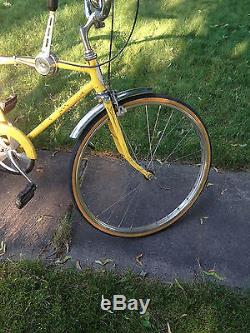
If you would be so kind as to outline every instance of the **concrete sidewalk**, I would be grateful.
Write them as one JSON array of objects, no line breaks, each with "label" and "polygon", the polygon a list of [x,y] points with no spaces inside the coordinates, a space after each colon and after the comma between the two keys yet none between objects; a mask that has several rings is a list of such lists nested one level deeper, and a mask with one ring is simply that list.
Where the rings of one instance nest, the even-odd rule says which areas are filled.
[{"label": "concrete sidewalk", "polygon": [[[121,269],[131,268],[139,273],[159,277],[168,281],[177,278],[188,280],[193,279],[200,270],[208,271],[213,270],[223,278],[223,283],[235,286],[250,286],[250,177],[249,173],[240,173],[228,172],[218,173],[212,169],[209,179],[212,186],[207,187],[195,206],[182,220],[163,232],[142,239],[125,239],[112,237],[96,230],[85,222],[76,210],[73,214],[72,229],[72,245],[70,253],[72,265],[79,259],[82,266],[86,265],[100,267],[95,261],[109,259],[113,260],[106,267]],[[3,260],[7,256],[16,256],[37,257],[48,243],[57,227],[60,216],[64,215],[71,200],[67,184],[68,163],[69,153],[58,153],[54,157],[45,152],[40,152],[39,162],[35,167],[34,178],[38,182],[39,188],[33,201],[23,211],[18,211],[14,206],[14,198],[17,192],[22,189],[23,180],[19,177],[4,174],[0,174],[1,201],[0,214],[0,240],[4,240],[7,244],[7,254],[1,257]],[[137,264],[136,257],[142,254],[142,265]]]},{"label": "concrete sidewalk", "polygon": [[21,257],[30,258],[38,257],[51,239],[57,228],[59,223],[60,217],[64,215],[71,201],[68,185],[68,164],[69,154],[65,153],[58,153],[53,158],[52,154],[45,151],[39,151],[39,155],[38,160],[32,173],[32,179],[38,184],[38,188],[33,199],[26,207],[20,210],[15,207],[15,197],[26,185],[24,178],[0,172],[0,199],[1,203],[0,212],[0,240],[3,240],[7,246],[7,251],[6,256],[0,257],[3,259],[7,256],[17,258]]}]

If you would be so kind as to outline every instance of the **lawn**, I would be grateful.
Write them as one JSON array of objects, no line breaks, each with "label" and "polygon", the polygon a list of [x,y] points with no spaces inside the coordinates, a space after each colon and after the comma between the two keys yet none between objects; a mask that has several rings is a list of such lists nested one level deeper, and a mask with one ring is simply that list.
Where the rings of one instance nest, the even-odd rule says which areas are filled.
[{"label": "lawn", "polygon": [[[249,0],[242,0],[239,5],[238,0],[159,0],[155,2],[144,0],[141,4],[139,19],[133,39],[126,51],[113,65],[113,87],[118,90],[141,86],[152,86],[154,90],[180,99],[193,106],[204,121],[211,137],[213,152],[213,164],[219,167],[235,169],[246,168],[250,166],[249,115],[249,60],[250,56],[249,45]],[[0,96],[8,95],[13,89],[18,95],[19,103],[12,115],[13,122],[27,132],[77,90],[87,78],[78,74],[62,71],[53,77],[43,78],[33,71],[22,66],[14,68],[2,65],[0,73]],[[46,1],[16,0],[0,0],[0,55],[36,55],[39,51],[42,41],[47,18]],[[73,0],[69,1],[61,0],[58,13],[53,45],[53,50],[59,58],[80,62],[83,56],[83,49],[79,34],[79,25],[85,22],[83,14],[82,1]],[[71,113],[63,117],[36,141],[40,148],[54,148],[69,146],[73,144],[69,137],[71,130],[80,118],[96,101],[90,99],[82,103]],[[116,0],[116,13],[114,51],[118,50],[123,44],[132,24],[135,7],[135,0]],[[105,28],[92,33],[92,42],[102,61],[108,58],[110,19]]]},{"label": "lawn", "polygon": [[[234,290],[211,283],[197,282],[190,284],[184,284],[178,281],[170,284],[165,284],[128,273],[122,276],[114,273],[102,271],[96,272],[89,270],[78,272],[72,269],[64,270],[57,268],[46,268],[39,263],[31,262],[8,263],[3,261],[0,265],[0,333],[15,332],[47,332],[65,332],[108,333],[131,332],[136,333],[146,332],[201,333],[246,333],[250,331],[250,294],[246,291]],[[103,295],[110,300],[115,293],[125,295],[127,299],[136,298],[151,299],[147,312],[143,316],[135,311],[123,311],[111,313],[101,310],[100,306]]]}]

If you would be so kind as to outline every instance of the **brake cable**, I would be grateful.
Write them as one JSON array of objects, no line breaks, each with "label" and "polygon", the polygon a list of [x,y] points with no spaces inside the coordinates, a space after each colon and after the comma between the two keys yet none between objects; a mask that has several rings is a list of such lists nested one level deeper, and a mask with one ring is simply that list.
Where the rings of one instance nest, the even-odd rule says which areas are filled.
[{"label": "brake cable", "polygon": [[[135,16],[132,27],[126,42],[125,43],[121,49],[112,57],[111,58],[112,48],[113,41],[112,42],[110,47],[111,51],[109,54],[109,58],[108,60],[97,65],[90,66],[86,65],[79,65],[80,68],[95,68],[103,66],[107,64],[109,64],[113,61],[119,56],[120,56],[123,51],[125,50],[129,43],[133,34],[137,21],[138,17],[140,2],[140,0],[137,0]],[[112,13],[114,13],[114,0],[112,2]],[[113,40],[113,36],[114,30],[112,33],[112,28],[111,26],[111,30],[112,40]],[[112,17],[112,25],[114,25],[114,17]],[[63,63],[67,64],[71,64],[70,63],[63,61]]]},{"label": "brake cable", "polygon": [[134,20],[130,33],[127,39],[127,40],[122,48],[109,60],[98,65],[101,66],[102,66],[108,63],[109,62],[111,62],[117,58],[125,49],[128,45],[132,36],[137,22],[139,10],[140,2],[140,0],[137,0],[136,9],[135,17]]}]

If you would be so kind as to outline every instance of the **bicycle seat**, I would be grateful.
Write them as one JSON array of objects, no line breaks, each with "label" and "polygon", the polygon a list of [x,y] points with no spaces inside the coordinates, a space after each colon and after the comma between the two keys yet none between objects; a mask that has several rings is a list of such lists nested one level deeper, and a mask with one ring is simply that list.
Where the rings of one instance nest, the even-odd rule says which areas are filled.
[{"label": "bicycle seat", "polygon": [[1,111],[5,114],[9,113],[16,105],[17,101],[17,96],[18,95],[14,94],[10,96],[5,100],[4,101],[0,101],[0,107]]}]

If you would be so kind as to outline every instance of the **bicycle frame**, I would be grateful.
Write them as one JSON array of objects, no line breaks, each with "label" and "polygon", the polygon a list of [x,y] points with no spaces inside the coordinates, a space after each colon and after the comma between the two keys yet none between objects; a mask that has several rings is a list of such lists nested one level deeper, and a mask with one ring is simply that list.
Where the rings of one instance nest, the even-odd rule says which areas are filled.
[{"label": "bicycle frame", "polygon": [[[90,92],[94,90],[98,94],[103,93],[106,89],[102,80],[102,76],[99,67],[93,68],[85,68],[78,64],[74,63],[67,63],[63,61],[60,61],[56,64],[58,69],[62,69],[86,73],[90,75],[91,80],[86,84],[76,93],[67,101],[60,107],[56,110],[47,118],[43,121],[26,136],[32,140],[39,135],[43,132],[52,124],[65,113],[67,112],[81,100],[85,98]],[[35,67],[35,58],[26,58],[4,57],[0,57],[0,65],[8,64],[8,65],[20,63],[24,63],[31,67]],[[88,66],[97,66],[97,60],[93,60],[89,62]]]},{"label": "bicycle frame", "polygon": [[[82,65],[71,62],[60,61],[56,62],[57,69],[61,69],[86,73],[90,76],[90,81],[86,84],[66,102],[60,107],[54,111],[51,115],[44,120],[27,135],[16,129],[14,130],[12,126],[5,126],[9,123],[0,108],[0,131],[1,129],[1,124],[5,123],[4,130],[4,134],[8,136],[13,137],[19,142],[29,158],[33,160],[37,158],[34,146],[31,141],[44,131],[59,118],[77,104],[81,100],[85,98],[91,91],[95,91],[95,93],[100,95],[104,94],[107,90],[103,81],[102,73],[101,72],[96,59],[88,61],[87,65]],[[134,161],[129,152],[115,112],[111,98],[102,100],[104,106],[107,111],[109,118],[108,124],[114,141],[118,151],[132,166],[147,178],[151,178],[151,173],[147,171]],[[8,65],[25,64],[31,67],[35,67],[35,58],[23,57],[8,57],[0,56],[0,65]]]}]

